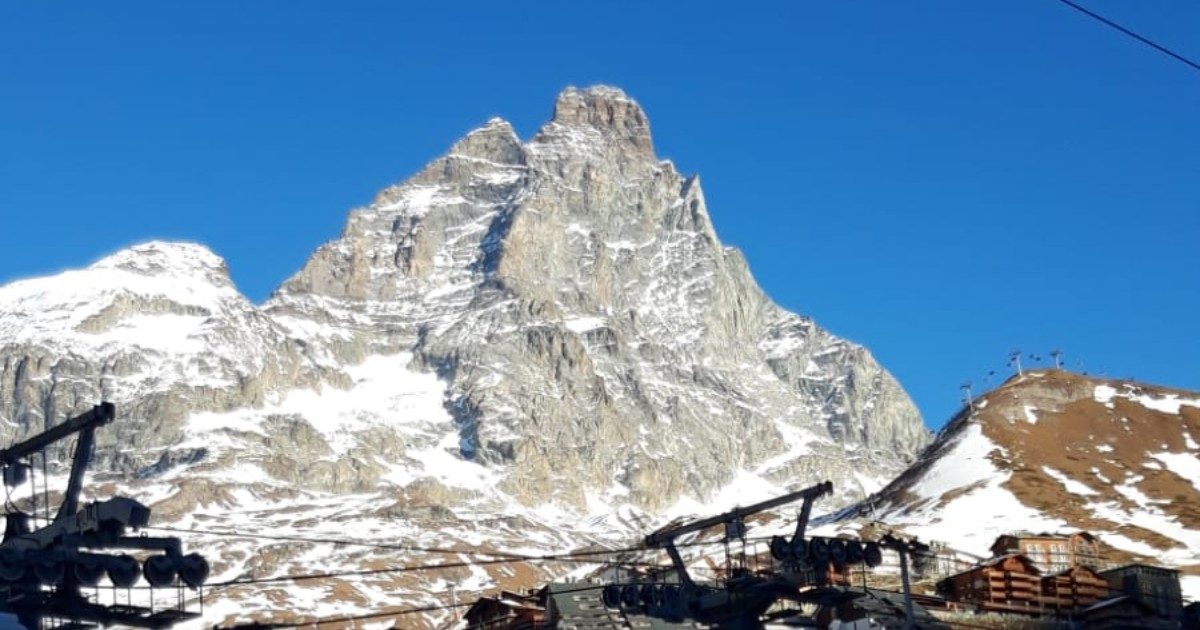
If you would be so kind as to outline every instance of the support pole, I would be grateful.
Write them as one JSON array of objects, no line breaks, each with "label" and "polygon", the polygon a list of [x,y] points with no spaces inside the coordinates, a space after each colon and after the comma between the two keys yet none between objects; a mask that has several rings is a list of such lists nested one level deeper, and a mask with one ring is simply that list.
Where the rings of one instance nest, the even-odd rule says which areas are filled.
[{"label": "support pole", "polygon": [[901,540],[889,533],[880,539],[880,544],[896,551],[899,555],[905,611],[905,622],[903,626],[904,630],[912,630],[914,626],[914,616],[908,565],[909,551],[915,550],[921,552],[929,548],[925,545],[921,544],[914,539],[906,541]]},{"label": "support pole", "polygon": [[911,630],[914,628],[913,621],[914,615],[912,603],[909,573],[907,560],[908,556],[907,551],[902,547],[898,546],[897,549],[900,559],[901,576],[905,609],[905,622],[903,626],[905,630]]}]

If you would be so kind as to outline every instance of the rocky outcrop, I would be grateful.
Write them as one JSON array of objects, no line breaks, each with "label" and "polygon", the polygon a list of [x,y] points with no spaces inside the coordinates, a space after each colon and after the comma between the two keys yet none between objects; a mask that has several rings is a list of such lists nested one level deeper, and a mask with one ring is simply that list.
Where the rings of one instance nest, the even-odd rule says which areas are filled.
[{"label": "rocky outcrop", "polygon": [[42,429],[103,400],[119,401],[123,420],[99,436],[101,446],[120,445],[119,454],[102,447],[99,463],[131,473],[152,464],[162,448],[178,441],[182,424],[191,413],[260,407],[271,392],[314,385],[323,378],[306,355],[306,349],[239,293],[230,281],[224,261],[201,245],[153,242],[123,250],[84,269],[12,283],[0,289],[0,421],[0,439],[7,440]]},{"label": "rocky outcrop", "polygon": [[[553,119],[524,144],[503,120],[489,120],[411,180],[382,192],[370,206],[354,211],[340,239],[325,245],[265,306],[310,345],[326,347],[343,362],[371,353],[413,349],[416,364],[444,376],[464,458],[506,467],[506,488],[532,503],[554,496],[582,506],[584,492],[618,484],[642,504],[663,505],[683,493],[704,496],[729,481],[729,471],[774,462],[768,475],[784,484],[821,474],[855,489],[854,468],[883,476],[902,467],[929,438],[904,390],[864,349],[834,337],[804,318],[785,312],[761,293],[739,252],[721,245],[714,232],[698,177],[680,175],[671,163],[655,158],[646,116],[635,102],[615,88],[566,89],[557,99]],[[565,484],[560,470],[574,471]]]}]

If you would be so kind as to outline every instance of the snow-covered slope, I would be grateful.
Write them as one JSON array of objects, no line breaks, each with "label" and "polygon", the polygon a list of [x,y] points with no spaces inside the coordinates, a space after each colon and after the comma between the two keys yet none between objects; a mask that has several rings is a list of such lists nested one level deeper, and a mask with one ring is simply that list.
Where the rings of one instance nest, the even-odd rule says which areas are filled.
[{"label": "snow-covered slope", "polygon": [[984,555],[998,534],[1020,531],[1047,532],[1085,530],[1097,535],[1109,549],[1110,561],[1145,560],[1183,569],[1186,595],[1200,598],[1200,453],[1200,394],[1117,380],[1100,380],[1055,369],[1026,372],[974,401],[974,409],[965,409],[943,430],[914,466],[861,506],[860,517],[883,522],[926,540],[939,541],[967,552]]},{"label": "snow-covered slope", "polygon": [[[91,497],[124,493],[152,505],[159,524],[273,536],[331,536],[394,545],[553,551],[594,544],[623,544],[677,512],[706,511],[832,478],[844,503],[863,496],[904,468],[929,437],[911,400],[869,352],[774,304],[758,287],[740,254],[716,238],[699,181],[655,156],[644,111],[619,89],[564,90],[548,123],[526,142],[498,118],[470,133],[418,173],[350,214],[345,229],[260,307],[238,294],[220,257],[198,245],[154,242],[124,250],[83,269],[0,287],[0,441],[27,435],[105,399],[116,403],[120,418],[100,433]],[[524,585],[567,567],[520,565],[330,579],[217,590],[209,621],[230,613],[263,618],[284,609],[320,614],[445,601],[453,584],[464,598],[475,588]],[[229,537],[206,548],[217,562],[215,579],[444,561],[426,552]],[[318,593],[327,607],[310,609]],[[64,461],[70,444],[53,453]]]},{"label": "snow-covered slope", "polygon": [[230,282],[224,262],[203,246],[181,243],[151,242],[120,251],[81,270],[66,271],[53,276],[20,281],[0,287],[0,338],[6,345],[27,344],[60,355],[135,355],[143,359],[141,372],[153,372],[163,379],[186,379],[194,385],[226,383],[229,373],[198,362],[203,354],[245,373],[258,373],[262,368],[260,360],[269,354],[269,344],[285,341],[282,331],[247,301]]}]

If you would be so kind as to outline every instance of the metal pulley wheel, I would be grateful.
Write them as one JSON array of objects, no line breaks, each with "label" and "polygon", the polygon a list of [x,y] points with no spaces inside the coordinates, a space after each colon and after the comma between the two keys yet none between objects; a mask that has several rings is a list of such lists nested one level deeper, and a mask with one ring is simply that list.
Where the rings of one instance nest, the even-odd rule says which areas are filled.
[{"label": "metal pulley wheel", "polygon": [[177,573],[176,563],[169,556],[163,555],[156,555],[148,558],[143,565],[143,576],[150,585],[154,587],[163,587],[172,585],[176,581]]},{"label": "metal pulley wheel", "polygon": [[53,560],[35,562],[33,566],[33,571],[35,576],[39,582],[45,585],[53,585],[61,583],[65,577],[65,565],[61,561]]},{"label": "metal pulley wheel", "polygon": [[869,542],[864,545],[864,562],[870,567],[875,567],[882,564],[882,551],[879,545],[874,542]]},{"label": "metal pulley wheel", "polygon": [[823,538],[813,538],[809,544],[809,549],[811,557],[818,562],[824,562],[828,560],[830,556],[830,551],[829,542]]},{"label": "metal pulley wheel", "polygon": [[620,608],[621,590],[619,586],[615,584],[607,584],[602,591],[602,601],[607,608]]},{"label": "metal pulley wheel", "polygon": [[192,553],[186,555],[181,558],[178,564],[178,576],[188,587],[197,588],[205,583],[210,573],[210,567],[206,559],[198,553]]},{"label": "metal pulley wheel", "polygon": [[73,562],[71,569],[75,578],[81,585],[88,586],[95,586],[103,576],[105,572],[103,566],[96,562],[91,561]]},{"label": "metal pulley wheel", "polygon": [[829,551],[830,558],[839,565],[843,564],[845,562],[847,555],[847,551],[845,541],[835,538],[828,541]]},{"label": "metal pulley wheel", "polygon": [[850,540],[846,542],[846,562],[852,564],[858,564],[864,561],[864,551],[862,543],[856,540]]},{"label": "metal pulley wheel", "polygon": [[769,544],[771,556],[778,561],[783,561],[791,559],[790,546],[787,540],[783,537],[778,535],[771,538],[770,545]]},{"label": "metal pulley wheel", "polygon": [[622,590],[622,594],[621,601],[624,606],[633,608],[638,606],[639,602],[639,589],[637,584],[627,584]]},{"label": "metal pulley wheel", "polygon": [[111,558],[106,563],[105,569],[109,579],[116,587],[123,588],[127,588],[131,587],[137,583],[141,575],[141,567],[137,561],[131,555],[123,554]]}]

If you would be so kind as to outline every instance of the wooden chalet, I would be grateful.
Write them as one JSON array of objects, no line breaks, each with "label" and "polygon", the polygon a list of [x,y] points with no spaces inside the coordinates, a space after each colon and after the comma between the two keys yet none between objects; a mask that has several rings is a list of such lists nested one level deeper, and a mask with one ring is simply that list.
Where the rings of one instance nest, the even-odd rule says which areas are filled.
[{"label": "wooden chalet", "polygon": [[1007,534],[998,537],[990,548],[994,556],[1021,554],[1029,558],[1045,573],[1052,573],[1076,566],[1086,566],[1096,569],[1102,568],[1099,541],[1095,536],[1087,532],[1080,531],[1072,534],[1030,533]]},{"label": "wooden chalet", "polygon": [[464,616],[469,628],[481,630],[529,630],[542,627],[546,620],[546,609],[543,602],[546,596],[544,589],[540,592],[532,592],[526,595],[503,590],[497,597],[481,597],[468,609]]},{"label": "wooden chalet", "polygon": [[1071,610],[1088,607],[1110,597],[1110,587],[1107,579],[1088,566],[1076,566],[1041,577],[1041,590],[1042,600],[1045,606],[1062,610]]},{"label": "wooden chalet", "polygon": [[1041,572],[1029,558],[1021,554],[1009,554],[985,561],[972,568],[950,576],[940,581],[937,586],[938,594],[950,601],[969,604],[986,611],[1039,614],[1044,610],[1041,585]]}]

